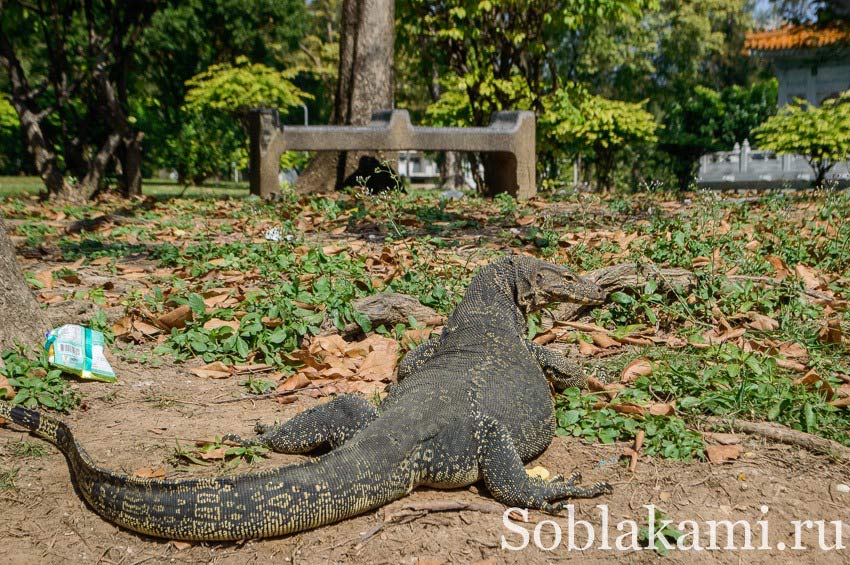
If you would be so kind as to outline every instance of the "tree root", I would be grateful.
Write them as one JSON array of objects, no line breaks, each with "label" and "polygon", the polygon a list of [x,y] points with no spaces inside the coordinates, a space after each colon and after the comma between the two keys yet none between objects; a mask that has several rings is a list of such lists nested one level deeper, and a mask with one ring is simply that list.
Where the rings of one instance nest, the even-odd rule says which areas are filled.
[{"label": "tree root", "polygon": [[844,462],[850,462],[850,448],[835,441],[804,432],[795,430],[779,424],[767,422],[755,422],[744,420],[727,420],[715,417],[707,417],[705,421],[714,427],[723,428],[733,428],[749,434],[760,436],[770,440],[800,447],[816,453],[823,454]]}]

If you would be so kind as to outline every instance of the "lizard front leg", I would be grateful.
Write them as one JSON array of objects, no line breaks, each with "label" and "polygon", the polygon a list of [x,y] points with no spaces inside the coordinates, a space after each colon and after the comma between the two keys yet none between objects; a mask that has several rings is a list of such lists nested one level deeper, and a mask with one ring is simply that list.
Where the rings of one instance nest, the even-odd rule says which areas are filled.
[{"label": "lizard front leg", "polygon": [[399,365],[397,373],[397,383],[399,383],[404,379],[423,366],[434,354],[437,348],[439,341],[439,337],[435,337],[423,342],[418,346],[407,353]]},{"label": "lizard front leg", "polygon": [[587,380],[587,376],[583,369],[578,365],[567,360],[565,356],[536,343],[528,341],[527,346],[549,381],[554,385],[556,391],[561,392],[567,388],[575,386],[581,388],[585,386]]},{"label": "lizard front leg", "polygon": [[374,406],[361,396],[347,394],[339,396],[328,402],[307,410],[280,425],[274,426],[257,425],[254,430],[262,435],[246,440],[237,435],[231,434],[226,435],[222,438],[244,446],[259,445],[281,453],[305,453],[322,446],[328,446],[333,450],[377,418],[378,414]]},{"label": "lizard front leg", "polygon": [[529,475],[526,470],[508,431],[502,424],[491,418],[485,418],[480,421],[477,437],[479,442],[478,453],[479,470],[487,486],[494,498],[505,505],[536,509],[552,513],[556,512],[566,506],[560,501],[565,498],[588,498],[612,492],[612,487],[607,483],[597,483],[588,488],[575,486],[582,476],[578,472],[566,480],[559,474],[548,481]]}]

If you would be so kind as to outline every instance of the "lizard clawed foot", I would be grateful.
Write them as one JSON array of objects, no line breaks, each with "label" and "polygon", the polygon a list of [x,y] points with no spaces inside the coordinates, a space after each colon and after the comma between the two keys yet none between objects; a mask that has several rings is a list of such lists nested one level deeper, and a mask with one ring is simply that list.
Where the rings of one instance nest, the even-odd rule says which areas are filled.
[{"label": "lizard clawed foot", "polygon": [[[576,473],[567,481],[563,485],[555,498],[590,498],[606,494],[610,494],[614,491],[611,485],[603,482],[599,482],[587,488],[577,487],[574,483],[581,479],[580,474]],[[566,501],[560,500],[556,502],[547,501],[539,508],[546,513],[555,514],[568,507],[570,503]]]},{"label": "lizard clawed foot", "polygon": [[242,437],[236,434],[227,434],[221,437],[222,442],[229,442],[234,443],[241,446],[246,446],[251,445],[251,441],[243,439]]}]

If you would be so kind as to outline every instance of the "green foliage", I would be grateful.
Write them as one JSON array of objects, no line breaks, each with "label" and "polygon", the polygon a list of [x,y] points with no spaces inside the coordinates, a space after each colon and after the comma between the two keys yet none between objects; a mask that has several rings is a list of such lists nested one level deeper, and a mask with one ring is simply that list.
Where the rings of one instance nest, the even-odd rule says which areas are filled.
[{"label": "green foliage", "polygon": [[222,112],[234,115],[244,115],[250,108],[259,107],[279,108],[283,110],[299,104],[310,95],[297,88],[291,81],[299,70],[278,71],[260,63],[252,63],[245,57],[239,56],[233,64],[225,63],[213,65],[186,81],[187,91],[184,107],[187,112],[207,113]]},{"label": "green foliage", "polygon": [[651,143],[657,140],[655,133],[657,125],[652,115],[644,109],[645,103],[634,103],[612,100],[590,94],[580,87],[568,89],[558,89],[544,104],[546,109],[540,119],[541,128],[546,134],[546,143],[562,150],[571,149],[572,154],[593,157],[597,186],[604,189],[611,189],[612,174],[618,154],[627,146]]},{"label": "green foliage", "polygon": [[23,141],[23,137],[17,112],[8,100],[8,96],[0,90],[0,173],[7,174],[19,174],[30,169],[27,163],[28,159]]},{"label": "green foliage", "polygon": [[778,80],[772,79],[756,82],[749,86],[732,85],[721,92],[721,96],[725,109],[722,127],[718,137],[723,148],[730,148],[737,142],[741,142],[746,139],[752,140],[753,131],[761,124],[776,113],[778,106]]},{"label": "green foliage", "polygon": [[257,378],[250,374],[247,379],[239,383],[240,385],[245,387],[249,394],[260,395],[265,394],[273,390],[277,385],[277,383],[265,379]]},{"label": "green foliage", "polygon": [[7,95],[1,92],[0,93],[0,134],[5,134],[10,131],[16,130],[20,125],[19,119],[16,111],[9,101]]},{"label": "green foliage", "polygon": [[666,114],[660,142],[661,148],[674,157],[673,168],[681,190],[688,189],[693,179],[699,158],[704,154],[721,148],[717,133],[721,130],[725,109],[720,93],[697,84],[690,96],[672,102]]},{"label": "green foliage", "polygon": [[2,360],[6,367],[0,366],[0,374],[6,377],[11,385],[17,390],[12,402],[30,408],[35,408],[42,406],[62,412],[68,412],[80,403],[80,393],[70,387],[66,381],[61,375],[61,371],[50,367],[47,358],[47,352],[42,349],[36,359],[32,359],[19,350],[7,350],[2,353]]},{"label": "green foliage", "polygon": [[577,48],[592,30],[625,14],[636,16],[657,3],[652,0],[583,0],[576,2],[521,3],[510,0],[490,0],[482,2],[454,0],[436,5],[424,0],[405,0],[396,8],[401,17],[399,29],[402,56],[413,61],[404,67],[412,73],[406,80],[419,82],[424,90],[430,88],[435,98],[426,110],[430,123],[437,125],[486,126],[492,112],[507,109],[527,109],[542,112],[544,95],[557,89],[561,69],[566,73]]},{"label": "green foliage", "polygon": [[216,437],[213,441],[199,443],[196,448],[186,448],[178,442],[171,456],[172,462],[179,467],[187,463],[202,466],[208,466],[217,461],[222,462],[222,471],[231,471],[240,465],[244,461],[250,464],[267,457],[269,450],[261,446],[249,446],[227,447],[220,438]]},{"label": "green foliage", "polygon": [[224,63],[211,66],[187,81],[186,101],[182,108],[182,124],[178,135],[167,140],[165,154],[178,173],[180,181],[184,184],[201,184],[206,178],[219,175],[226,176],[234,165],[243,170],[247,165],[247,141],[246,128],[233,127],[235,122],[245,124],[248,109],[255,107],[272,107],[284,110],[300,103],[311,96],[298,88],[290,81],[299,71],[291,70],[282,72],[258,63],[252,63],[245,57],[239,56],[234,64]]},{"label": "green foliage", "polygon": [[0,467],[0,490],[16,490],[16,481],[18,477],[19,468],[12,468]]},{"label": "green foliage", "polygon": [[850,90],[838,97],[824,101],[819,108],[803,100],[798,100],[784,107],[779,113],[768,120],[755,131],[758,147],[781,153],[805,155],[816,176],[815,183],[819,187],[834,164],[850,157]]},{"label": "green foliage", "polygon": [[[677,417],[643,416],[622,414],[609,407],[594,410],[594,405],[600,400],[595,395],[583,393],[576,388],[570,388],[557,398],[556,405],[557,434],[573,436],[609,444],[619,441],[633,440],[639,430],[645,430],[644,452],[649,455],[658,455],[668,458],[691,461],[695,458],[704,460],[704,443],[700,434],[687,428],[684,421]],[[629,401],[641,400],[646,401],[650,397],[643,395],[638,398],[628,398]]]}]

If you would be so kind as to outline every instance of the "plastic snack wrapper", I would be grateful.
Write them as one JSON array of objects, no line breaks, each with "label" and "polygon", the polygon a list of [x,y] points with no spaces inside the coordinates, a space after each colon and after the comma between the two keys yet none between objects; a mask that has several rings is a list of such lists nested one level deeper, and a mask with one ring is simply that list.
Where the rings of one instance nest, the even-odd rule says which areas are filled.
[{"label": "plastic snack wrapper", "polygon": [[45,347],[48,352],[48,360],[50,364],[70,373],[78,375],[82,378],[107,382],[116,382],[115,374],[104,354],[104,335],[100,332],[78,325],[68,324],[48,332]]}]

